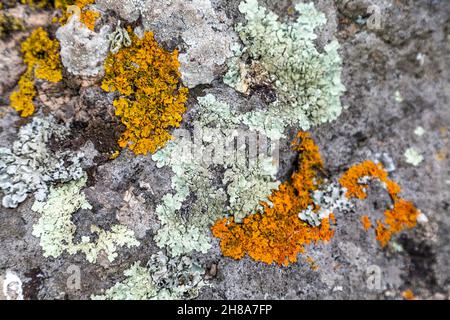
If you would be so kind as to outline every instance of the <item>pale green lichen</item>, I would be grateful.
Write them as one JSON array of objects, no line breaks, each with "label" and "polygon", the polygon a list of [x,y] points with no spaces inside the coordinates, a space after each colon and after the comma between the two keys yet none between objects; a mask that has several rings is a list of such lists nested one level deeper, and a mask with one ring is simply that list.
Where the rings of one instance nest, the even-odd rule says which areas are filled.
[{"label": "pale green lichen", "polygon": [[134,232],[121,225],[113,225],[110,232],[103,230],[96,226],[91,226],[91,232],[97,236],[95,241],[91,241],[90,237],[83,236],[80,242],[75,243],[76,226],[71,219],[73,214],[79,210],[85,209],[88,210],[92,209],[85,196],[81,191],[86,182],[86,177],[77,181],[69,183],[57,188],[52,187],[47,201],[45,202],[36,201],[32,207],[32,210],[41,214],[38,222],[34,225],[32,234],[40,239],[40,243],[45,257],[51,257],[56,258],[65,252],[71,255],[81,252],[85,254],[88,261],[94,264],[100,254],[105,254],[111,263],[117,256],[117,248],[125,246],[128,247],[138,246],[139,242],[134,238]]},{"label": "pale green lichen", "polygon": [[418,166],[419,165],[423,162],[424,158],[422,154],[416,149],[412,147],[407,149],[404,154],[407,163],[408,163],[414,166]]},{"label": "pale green lichen", "polygon": [[237,25],[236,30],[244,44],[244,48],[234,48],[236,57],[229,62],[229,71],[224,78],[224,82],[242,92],[246,93],[254,85],[270,85],[276,89],[277,100],[268,106],[265,114],[268,124],[276,120],[276,127],[283,132],[285,127],[289,125],[294,125],[306,130],[314,126],[334,120],[342,113],[342,107],[340,97],[346,89],[341,81],[342,61],[338,53],[339,43],[335,40],[326,45],[320,53],[314,42],[317,37],[313,30],[326,23],[325,15],[316,10],[313,4],[297,4],[295,8],[300,15],[296,22],[288,23],[281,22],[276,14],[259,5],[257,0],[247,0],[240,3],[239,9],[245,15],[246,23]]},{"label": "pale green lichen", "polygon": [[108,35],[108,39],[110,42],[110,52],[113,54],[117,54],[120,50],[121,48],[126,47],[130,47],[132,43],[131,39],[127,30],[120,25],[120,19],[116,27],[115,31]]},{"label": "pale green lichen", "polygon": [[402,103],[404,100],[402,94],[401,95],[400,91],[396,90],[398,91],[395,91],[394,96],[395,101],[398,103]]},{"label": "pale green lichen", "polygon": [[140,262],[136,262],[134,265],[123,273],[127,278],[123,281],[106,290],[102,295],[94,295],[90,298],[94,300],[169,300],[192,299],[198,296],[200,290],[208,284],[203,280],[204,270],[190,258],[185,256],[174,258],[169,258],[161,252],[159,252],[151,257],[146,267],[140,266]]},{"label": "pale green lichen", "polygon": [[[252,213],[261,208],[260,201],[268,201],[267,196],[280,185],[276,178],[277,166],[272,157],[261,153],[248,164],[246,157],[246,143],[241,143],[233,150],[236,140],[244,138],[244,128],[240,131],[245,115],[240,115],[227,104],[216,99],[212,94],[198,98],[198,109],[193,122],[195,130],[193,140],[189,132],[178,130],[175,134],[178,138],[168,143],[166,147],[152,156],[158,167],[170,166],[173,172],[172,185],[175,193],[165,195],[156,209],[156,213],[162,225],[155,238],[159,247],[166,247],[172,255],[179,255],[195,251],[206,252],[211,246],[209,226],[215,221],[228,214],[235,215],[236,221],[241,221],[245,214]],[[183,208],[183,204],[192,192],[195,200],[189,208]],[[218,168],[224,172],[223,178],[218,181],[214,177]],[[187,210],[189,214],[182,214]]]},{"label": "pale green lichen", "polygon": [[104,295],[95,295],[91,296],[91,300],[151,300],[156,294],[156,288],[148,271],[147,268],[139,266],[140,262],[136,262],[131,268],[127,269],[123,274],[128,278],[122,282],[118,282],[112,287],[105,291]]},{"label": "pale green lichen", "polygon": [[424,135],[426,132],[424,128],[420,126],[419,126],[415,129],[414,133],[416,133],[414,134],[420,137]]},{"label": "pale green lichen", "polygon": [[[324,183],[320,188],[312,193],[312,198],[314,203],[314,207],[309,205],[307,209],[299,213],[299,218],[314,227],[320,226],[323,219],[329,218],[330,215],[339,213],[346,214],[354,210],[354,202],[346,197],[347,189],[342,187],[337,183]],[[315,205],[319,210],[314,210]]]},{"label": "pale green lichen", "polygon": [[4,148],[0,148],[0,189],[4,194],[2,205],[9,208],[15,208],[27,198],[28,194],[33,193],[37,200],[44,200],[48,193],[48,185],[59,182],[65,182],[80,179],[83,174],[81,164],[84,154],[80,152],[75,153],[70,151],[53,151],[47,146],[52,139],[57,142],[68,136],[69,132],[69,127],[57,124],[53,117],[34,117],[32,122],[22,127],[19,131],[18,136],[11,149]]},{"label": "pale green lichen", "polygon": [[259,162],[254,166],[247,168],[238,165],[232,166],[224,173],[223,183],[227,185],[227,193],[229,197],[230,212],[234,217],[236,222],[240,222],[248,214],[262,209],[261,202],[269,202],[268,196],[270,195],[271,191],[277,189],[280,183],[275,179],[277,172],[277,167],[272,164],[273,159],[267,158]]}]

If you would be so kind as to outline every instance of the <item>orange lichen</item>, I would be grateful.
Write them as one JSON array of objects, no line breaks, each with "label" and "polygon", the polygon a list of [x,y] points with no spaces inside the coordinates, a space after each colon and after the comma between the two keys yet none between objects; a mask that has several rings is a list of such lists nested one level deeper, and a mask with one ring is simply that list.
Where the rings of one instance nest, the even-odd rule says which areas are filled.
[{"label": "orange lichen", "polygon": [[35,110],[33,100],[37,93],[34,84],[35,78],[49,81],[55,83],[62,80],[62,67],[59,52],[59,45],[58,41],[49,39],[47,32],[43,28],[38,28],[23,42],[21,50],[24,57],[24,61],[27,65],[27,69],[19,81],[19,90],[12,93],[10,99],[12,107],[20,113],[22,117],[27,117],[32,115]]},{"label": "orange lichen", "polygon": [[415,300],[416,298],[413,292],[411,292],[413,291],[409,289],[402,292],[403,299],[404,298],[406,300]]},{"label": "orange lichen", "polygon": [[241,224],[235,223],[233,218],[226,218],[217,222],[212,228],[213,235],[221,239],[221,248],[224,255],[236,259],[241,259],[247,254],[254,260],[270,264],[274,262],[286,266],[297,261],[298,254],[304,252],[304,245],[330,240],[334,233],[330,226],[330,219],[323,219],[320,227],[312,227],[298,218],[298,213],[304,210],[309,206],[314,204],[309,192],[316,190],[320,181],[318,174],[323,168],[323,162],[320,156],[318,148],[308,133],[300,132],[293,144],[293,148],[301,153],[298,171],[293,174],[290,181],[283,183],[269,198],[270,203],[262,203],[264,210],[246,217]]},{"label": "orange lichen", "polygon": [[380,163],[375,163],[371,161],[367,160],[360,164],[356,165],[352,167],[343,175],[339,181],[341,185],[347,189],[347,197],[352,198],[365,199],[367,195],[364,190],[369,186],[364,183],[360,183],[360,179],[366,177],[376,178],[386,185],[386,189],[392,198],[395,199],[397,195],[401,190],[400,186],[388,178],[388,174]]},{"label": "orange lichen", "polygon": [[331,223],[331,224],[336,225],[337,222],[336,221],[335,215],[332,213],[330,213],[329,218],[329,219]]},{"label": "orange lichen", "polygon": [[86,10],[81,13],[80,20],[86,27],[93,31],[94,30],[96,21],[101,15],[99,12],[91,10]]},{"label": "orange lichen", "polygon": [[368,216],[366,215],[365,215],[361,217],[361,221],[364,229],[366,230],[364,231],[368,231],[372,226],[372,224]]},{"label": "orange lichen", "polygon": [[377,221],[377,230],[376,228],[377,240],[380,241],[382,246],[386,246],[393,234],[398,233],[406,229],[410,229],[416,226],[418,216],[419,212],[412,203],[403,199],[400,199],[395,202],[392,210],[385,211],[385,219],[384,223]]},{"label": "orange lichen", "polygon": [[[388,178],[388,174],[381,164],[377,164],[371,161],[366,161],[352,167],[341,177],[340,181],[341,185],[347,189],[347,197],[352,198],[365,199],[367,196],[365,190],[368,186],[366,181],[362,182],[361,179],[366,177],[378,179],[385,187],[393,202],[393,208],[384,212],[385,217],[384,222],[380,220],[376,220],[376,226],[375,230],[377,239],[383,247],[387,245],[393,235],[409,228],[413,228],[416,224],[419,212],[412,203],[399,197],[401,189],[399,185]],[[363,215],[362,220],[365,230],[368,231],[372,226],[368,217]]]},{"label": "orange lichen", "polygon": [[[336,224],[336,220],[332,212],[328,219],[323,219],[320,227],[314,227],[298,219],[298,213],[312,206],[316,213],[320,208],[313,201],[311,194],[322,182],[319,174],[323,169],[323,163],[317,146],[308,133],[300,132],[293,143],[293,149],[300,152],[299,167],[290,180],[280,185],[279,189],[273,192],[268,203],[262,203],[263,211],[247,216],[241,224],[235,222],[233,217],[217,221],[211,230],[214,236],[221,239],[220,245],[223,254],[234,259],[242,259],[246,254],[255,260],[270,264],[274,262],[286,266],[290,263],[296,262],[298,254],[304,252],[305,245],[322,241],[327,241],[333,237],[334,232],[331,228],[331,224]],[[347,198],[365,199],[367,195],[365,191],[370,180],[375,178],[381,181],[394,203],[393,208],[386,211],[384,221],[376,220],[376,231],[377,239],[382,246],[386,245],[393,235],[405,229],[415,227],[419,212],[412,203],[399,197],[401,189],[399,185],[388,178],[388,174],[381,165],[370,161],[366,161],[349,169],[340,179],[341,185],[347,189]],[[361,221],[366,231],[373,227],[368,216],[362,216]]]},{"label": "orange lichen", "polygon": [[[100,12],[92,10],[86,10],[86,6],[93,4],[96,0],[81,0],[69,1],[65,0],[61,1],[62,0],[55,2],[55,8],[62,10],[62,16],[59,20],[59,24],[65,24],[69,19],[75,12],[73,8],[77,9],[79,16],[80,21],[88,28],[93,31],[95,26],[96,20],[101,16]],[[77,7],[70,7],[75,6]]]},{"label": "orange lichen", "polygon": [[158,148],[162,147],[172,138],[168,130],[173,127],[178,127],[182,119],[182,114],[186,111],[185,104],[187,100],[188,89],[180,86],[179,81],[181,75],[179,71],[178,51],[169,52],[160,47],[151,32],[146,32],[144,38],[140,40],[128,27],[128,31],[132,36],[132,47],[122,48],[116,55],[110,54],[105,63],[105,70],[106,74],[101,87],[108,92],[119,92],[121,97],[115,100],[116,115],[120,118],[126,129],[119,141],[119,145],[123,148],[128,146],[135,154],[145,154],[149,152],[154,153]]}]

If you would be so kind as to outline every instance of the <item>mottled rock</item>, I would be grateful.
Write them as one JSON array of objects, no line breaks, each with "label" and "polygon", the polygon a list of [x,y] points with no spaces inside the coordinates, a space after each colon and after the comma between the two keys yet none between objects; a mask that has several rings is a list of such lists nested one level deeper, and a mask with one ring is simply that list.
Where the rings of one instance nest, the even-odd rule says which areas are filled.
[{"label": "mottled rock", "polygon": [[78,76],[95,76],[103,71],[103,64],[109,51],[109,44],[108,35],[110,31],[110,27],[106,25],[102,27],[98,33],[90,30],[84,24],[80,22],[78,15],[73,15],[66,24],[58,29],[56,36],[60,42],[61,48],[61,57],[64,67],[72,74]]}]

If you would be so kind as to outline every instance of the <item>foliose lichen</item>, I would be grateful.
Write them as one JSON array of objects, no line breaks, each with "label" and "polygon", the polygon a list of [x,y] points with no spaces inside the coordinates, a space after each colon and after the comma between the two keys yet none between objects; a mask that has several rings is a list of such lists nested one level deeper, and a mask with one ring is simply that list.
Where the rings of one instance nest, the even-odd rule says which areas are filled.
[{"label": "foliose lichen", "polygon": [[[390,196],[394,204],[384,212],[384,220],[378,219],[376,223],[375,231],[377,239],[383,247],[387,245],[392,236],[406,229],[413,228],[422,215],[411,202],[400,197],[401,188],[398,184],[388,178],[388,174],[381,164],[369,161],[353,166],[343,174],[339,181],[339,185],[335,183],[329,184],[321,178],[320,174],[323,170],[323,163],[317,147],[307,132],[300,132],[293,144],[295,150],[301,154],[298,169],[292,176],[290,180],[285,182],[269,197],[270,203],[264,203],[262,210],[243,219],[243,223],[237,223],[233,217],[225,218],[216,222],[212,229],[213,234],[221,240],[221,248],[224,255],[236,259],[241,259],[247,254],[254,260],[270,264],[274,262],[284,266],[297,261],[297,254],[305,252],[304,245],[331,239],[335,233],[330,226],[336,223],[335,212],[345,213],[354,210],[354,205],[352,199],[367,199],[366,189],[372,180],[379,180]],[[372,223],[368,216],[362,216],[361,221],[366,232],[372,228]]]},{"label": "foliose lichen", "polygon": [[89,236],[83,236],[80,242],[75,242],[76,225],[71,220],[73,214],[79,210],[85,209],[87,210],[92,209],[81,189],[85,186],[86,179],[85,177],[77,181],[69,183],[57,188],[52,187],[48,198],[45,202],[40,201],[36,201],[31,209],[41,215],[38,222],[34,225],[32,234],[40,239],[40,244],[43,250],[45,257],[51,257],[56,258],[65,252],[71,255],[81,252],[85,254],[87,261],[95,263],[100,254],[104,254],[111,263],[117,256],[117,249],[124,246],[129,247],[138,246],[139,242],[135,238],[133,232],[124,226],[118,225],[112,225],[110,231],[105,231],[94,225],[91,226],[91,232],[96,235],[96,240],[92,241]]},{"label": "foliose lichen", "polygon": [[278,190],[273,191],[269,199],[271,203],[263,203],[263,210],[244,218],[242,223],[236,223],[233,217],[220,220],[212,227],[213,234],[221,240],[221,247],[223,255],[236,259],[241,259],[247,254],[254,260],[270,264],[275,263],[286,266],[291,263],[296,262],[298,254],[304,252],[305,245],[321,241],[328,241],[335,234],[331,227],[334,216],[330,214],[329,218],[323,218],[319,226],[312,226],[299,219],[298,214],[313,205],[316,211],[320,208],[315,205],[311,196],[311,192],[316,191],[321,183],[318,173],[323,169],[323,163],[316,145],[308,133],[300,132],[293,144],[293,148],[300,152],[299,167],[289,180],[279,186]]},{"label": "foliose lichen", "polygon": [[179,70],[178,51],[169,52],[160,47],[155,40],[152,32],[146,32],[143,39],[139,39],[129,28],[127,32],[131,34],[132,46],[123,48],[116,54],[110,54],[105,63],[105,70],[106,74],[101,87],[108,92],[118,92],[121,96],[113,102],[116,109],[116,114],[124,125],[126,129],[119,141],[121,147],[129,147],[135,154],[142,154],[153,153],[166,144],[172,137],[169,130],[180,125],[185,108],[185,103],[187,99],[188,89],[180,85],[179,81],[180,75]]},{"label": "foliose lichen", "polygon": [[141,267],[140,262],[136,262],[134,265],[123,273],[127,278],[123,281],[106,290],[103,295],[92,295],[92,300],[170,300],[191,299],[196,297],[201,289],[208,284],[203,279],[204,270],[189,257],[183,256],[175,258],[169,258],[162,251],[152,255],[146,267]]},{"label": "foliose lichen", "polygon": [[[155,238],[160,247],[166,247],[172,255],[178,255],[195,251],[206,252],[211,246],[209,227],[213,222],[227,214],[234,214],[237,221],[261,208],[261,201],[268,201],[267,197],[273,189],[277,188],[279,184],[276,178],[277,167],[272,158],[265,154],[259,154],[250,165],[245,161],[246,149],[245,141],[241,141],[236,148],[235,143],[240,135],[238,130],[243,123],[236,110],[232,110],[228,104],[218,101],[213,95],[209,94],[204,97],[198,98],[198,109],[192,123],[195,129],[193,138],[189,132],[181,130],[176,132],[177,139],[168,143],[167,146],[153,155],[153,160],[157,162],[157,167],[170,166],[174,174],[172,181],[172,188],[175,193],[165,195],[156,209],[156,213],[162,225]],[[189,215],[183,215],[183,204],[191,193],[195,194],[195,199],[189,210]],[[218,168],[222,168],[224,172],[222,180],[218,181],[214,177]]]},{"label": "foliose lichen", "polygon": [[15,301],[20,300],[24,300],[23,289],[23,283],[19,276],[14,272],[7,270],[6,275],[5,273],[4,279],[0,279],[2,293],[6,300],[13,300]]},{"label": "foliose lichen", "polygon": [[0,148],[0,188],[4,194],[2,205],[8,208],[15,208],[27,198],[28,194],[33,193],[37,200],[43,201],[48,193],[48,186],[53,183],[60,182],[65,182],[80,179],[84,173],[81,164],[84,154],[80,152],[75,153],[68,151],[52,151],[48,146],[50,140],[60,141],[69,135],[69,131],[68,126],[58,125],[53,117],[34,117],[32,122],[20,128],[17,139],[13,144],[12,149]]},{"label": "foliose lichen", "polygon": [[281,22],[278,16],[258,4],[258,0],[244,0],[239,7],[240,11],[244,14],[247,21],[237,25],[236,30],[244,46],[243,48],[234,47],[236,57],[230,60],[228,73],[224,76],[224,82],[244,93],[248,93],[250,88],[255,85],[268,85],[275,88],[277,97],[276,101],[268,106],[266,116],[272,119],[278,119],[278,127],[283,130],[288,125],[297,126],[304,130],[323,123],[334,120],[341,114],[342,108],[340,97],[346,89],[341,81],[342,61],[338,53],[339,43],[335,40],[325,46],[322,53],[317,49],[314,41],[318,38],[314,30],[326,23],[325,15],[317,11],[312,3],[307,4],[299,3],[294,7],[301,16],[294,22]]}]

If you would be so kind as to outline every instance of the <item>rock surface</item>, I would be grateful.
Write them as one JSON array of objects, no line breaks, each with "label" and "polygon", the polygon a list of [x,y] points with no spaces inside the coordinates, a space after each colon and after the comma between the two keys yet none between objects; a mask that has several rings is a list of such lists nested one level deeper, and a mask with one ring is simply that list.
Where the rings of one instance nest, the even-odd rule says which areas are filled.
[{"label": "rock surface", "polygon": [[[336,236],[328,243],[311,246],[298,262],[287,267],[257,263],[247,257],[238,261],[223,257],[217,239],[207,254],[193,254],[205,270],[211,285],[200,290],[199,299],[401,299],[403,291],[411,289],[417,298],[430,299],[450,298],[450,13],[450,1],[319,0],[313,1],[318,9],[326,14],[329,23],[320,31],[319,43],[326,43],[333,33],[340,43],[343,63],[343,81],[347,89],[341,100],[348,107],[337,120],[314,128],[311,133],[320,148],[329,179],[336,179],[352,165],[368,159],[381,161],[389,168],[391,177],[401,185],[404,198],[411,199],[426,217],[417,227],[394,238],[386,248],[381,249],[373,234],[364,232],[360,222],[360,214],[375,214],[389,201],[381,188],[369,190],[369,201],[356,203],[355,213],[337,214]],[[23,289],[20,293],[26,299],[86,299],[124,279],[123,272],[137,261],[146,261],[159,250],[153,239],[160,225],[154,211],[163,196],[171,190],[171,172],[166,168],[157,168],[150,155],[137,157],[128,150],[112,161],[109,157],[116,149],[117,132],[110,128],[119,126],[111,108],[113,97],[99,89],[96,80],[70,77],[64,82],[63,105],[55,115],[61,122],[70,122],[75,136],[62,147],[70,149],[95,148],[97,153],[88,172],[86,198],[93,208],[88,214],[74,213],[72,220],[77,226],[77,237],[81,238],[93,224],[105,229],[120,222],[133,230],[142,246],[119,250],[114,262],[99,258],[99,264],[88,263],[81,254],[45,258],[38,239],[31,234],[40,216],[31,210],[34,200],[32,196],[16,209],[0,208],[0,276],[13,275],[21,281]],[[238,9],[239,0],[211,0],[203,0],[206,12],[199,9],[201,16],[211,22],[201,26],[194,21],[185,21],[184,27],[174,26],[166,16],[159,21],[150,14],[146,25],[145,10],[135,9],[148,3],[144,1],[122,1],[127,5],[120,6],[118,1],[98,1],[98,7],[108,12],[115,10],[122,19],[135,23],[142,14],[145,29],[151,29],[169,49],[180,48],[183,78],[192,89],[183,127],[189,127],[188,118],[195,109],[195,98],[213,89],[251,106],[262,102],[264,87],[246,97],[235,93],[221,82],[230,43],[236,39],[232,26],[243,19]],[[12,13],[24,17],[26,31],[20,31],[0,40],[0,147],[10,147],[16,139],[19,128],[28,120],[21,119],[9,105],[9,98],[24,67],[20,63],[20,43],[36,25],[46,25],[53,29],[47,13],[21,6]],[[281,144],[279,179],[283,181],[292,173],[296,156],[288,147],[297,130],[292,127]],[[259,1],[286,20],[293,19],[293,0],[273,1]],[[416,166],[409,164],[403,153],[410,148],[418,149],[424,160]],[[168,13],[164,5],[191,1],[152,1],[153,15],[159,10]],[[96,62],[94,67],[78,64],[79,69],[97,73]],[[60,98],[61,90],[45,93]],[[42,101],[44,113],[53,110]],[[419,126],[425,131],[421,136],[414,133]],[[71,282],[80,273],[79,286]],[[307,261],[307,257],[314,259],[314,267]],[[166,33],[164,28],[171,28],[172,33]],[[6,298],[0,291],[0,299]]]}]

